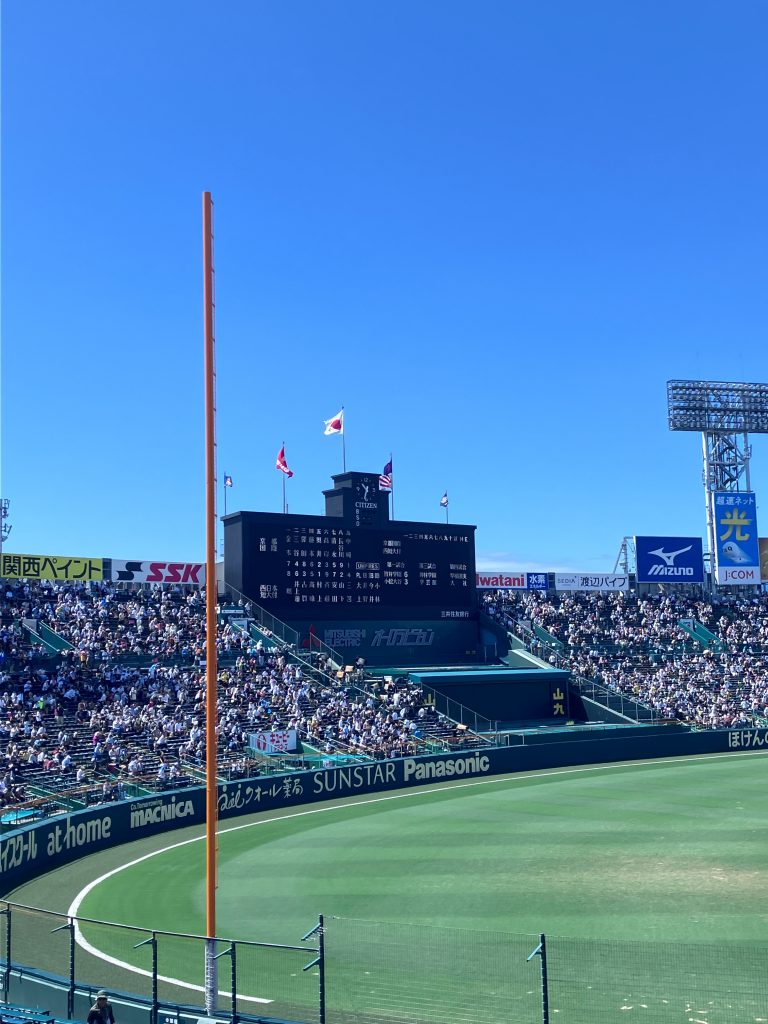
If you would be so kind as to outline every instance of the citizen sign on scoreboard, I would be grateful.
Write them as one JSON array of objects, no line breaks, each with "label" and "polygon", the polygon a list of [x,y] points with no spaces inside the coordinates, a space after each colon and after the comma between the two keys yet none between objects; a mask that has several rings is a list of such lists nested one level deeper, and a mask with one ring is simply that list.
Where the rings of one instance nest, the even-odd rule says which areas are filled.
[{"label": "citizen sign on scoreboard", "polygon": [[692,537],[661,537],[635,536],[635,544],[637,567],[636,582],[647,582],[704,583],[703,545],[701,538]]}]

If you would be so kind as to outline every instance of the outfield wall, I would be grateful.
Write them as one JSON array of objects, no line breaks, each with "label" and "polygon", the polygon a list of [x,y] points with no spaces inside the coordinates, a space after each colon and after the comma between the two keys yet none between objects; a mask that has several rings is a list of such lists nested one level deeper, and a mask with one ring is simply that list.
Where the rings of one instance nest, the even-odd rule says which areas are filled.
[{"label": "outfield wall", "polygon": [[[622,735],[616,731],[590,742],[567,740],[540,745],[495,748],[365,763],[359,765],[244,780],[219,786],[219,818],[224,819],[262,811],[273,811],[309,803],[464,778],[480,778],[522,771],[673,756],[768,749],[768,729],[750,729],[681,733],[674,728],[666,735]],[[173,829],[205,822],[205,791],[197,787],[52,817],[7,834],[0,840],[0,891],[3,895],[38,876],[90,853]]]}]

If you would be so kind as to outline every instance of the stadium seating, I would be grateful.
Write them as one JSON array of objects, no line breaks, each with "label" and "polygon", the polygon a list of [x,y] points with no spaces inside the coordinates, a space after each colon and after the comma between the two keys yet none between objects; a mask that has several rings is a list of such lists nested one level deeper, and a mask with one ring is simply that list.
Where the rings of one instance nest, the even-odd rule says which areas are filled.
[{"label": "stadium seating", "polygon": [[[484,598],[486,610],[512,632],[532,631],[532,650],[585,678],[595,680],[658,711],[664,717],[704,729],[768,724],[768,675],[765,670],[768,653],[768,597],[704,597],[669,594],[639,597],[633,594],[563,593],[534,592],[530,593],[487,593]],[[715,636],[717,643],[694,639],[680,621],[693,619],[705,626],[702,635]],[[549,633],[558,643],[548,646],[542,636]]]},{"label": "stadium seating", "polygon": [[[42,814],[199,782],[205,773],[205,592],[187,588],[12,581],[0,586],[0,744],[5,744],[4,763],[0,763],[0,808],[22,807]],[[327,652],[300,652],[254,621],[245,630],[222,614],[217,637],[219,668],[217,774],[227,780],[270,769],[270,762],[247,748],[250,732],[296,728],[308,756],[370,759],[469,746],[482,742],[436,712],[419,687],[402,678],[385,684],[331,664]],[[232,610],[247,618],[249,607],[242,602]],[[301,756],[292,759],[294,768],[302,766]]]},{"label": "stadium seating", "polygon": [[[0,809],[48,813],[199,782],[205,774],[204,592],[191,588],[11,581],[0,586],[0,749]],[[506,629],[526,637],[532,650],[552,662],[644,704],[661,716],[702,728],[768,723],[768,597],[706,599],[675,594],[652,596],[532,592],[485,594],[483,607]],[[249,607],[240,600],[219,621],[218,774],[226,780],[273,769],[272,759],[248,749],[251,732],[296,728],[307,758],[380,758],[478,745],[482,740],[436,712],[420,688],[405,678],[384,682],[330,663],[327,652],[301,652],[252,620],[244,629],[234,619],[248,619]],[[301,753],[280,762],[285,767],[302,767]],[[701,624],[699,631],[681,628],[681,619]]]}]

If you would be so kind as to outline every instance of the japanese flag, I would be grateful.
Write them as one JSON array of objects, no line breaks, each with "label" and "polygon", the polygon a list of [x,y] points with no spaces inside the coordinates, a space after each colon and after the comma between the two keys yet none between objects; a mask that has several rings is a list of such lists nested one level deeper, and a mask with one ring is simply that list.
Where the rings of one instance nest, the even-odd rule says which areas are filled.
[{"label": "japanese flag", "polygon": [[344,434],[343,423],[343,406],[341,410],[335,417],[324,421],[325,425],[324,435],[340,434]]}]

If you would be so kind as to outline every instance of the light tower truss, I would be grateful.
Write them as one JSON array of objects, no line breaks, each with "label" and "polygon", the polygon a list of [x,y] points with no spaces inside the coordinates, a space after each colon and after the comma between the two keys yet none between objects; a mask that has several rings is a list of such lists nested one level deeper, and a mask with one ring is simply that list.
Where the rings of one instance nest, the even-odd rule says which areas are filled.
[{"label": "light tower truss", "polygon": [[669,429],[675,431],[701,432],[707,531],[711,566],[714,571],[715,539],[713,497],[716,491],[751,491],[750,466],[751,448],[748,433],[768,433],[768,384],[671,380],[667,382]]}]

